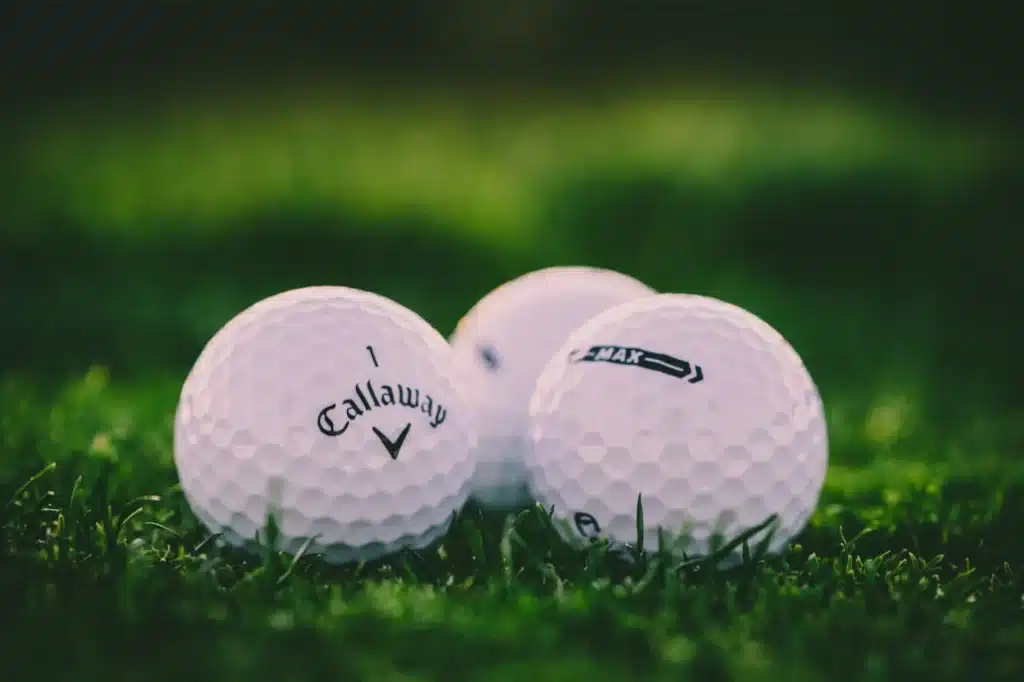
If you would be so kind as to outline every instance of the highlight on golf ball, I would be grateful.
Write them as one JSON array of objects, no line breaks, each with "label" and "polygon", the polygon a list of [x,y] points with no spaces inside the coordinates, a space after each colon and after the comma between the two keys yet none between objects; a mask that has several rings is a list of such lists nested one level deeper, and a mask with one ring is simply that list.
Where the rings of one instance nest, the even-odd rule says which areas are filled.
[{"label": "highlight on golf ball", "polygon": [[453,368],[453,353],[444,338],[417,314],[382,296],[348,287],[307,287],[275,295],[252,306],[228,322],[205,346],[183,385],[174,424],[174,457],[184,494],[195,515],[226,544],[256,550],[271,514],[280,530],[279,548],[294,554],[302,550],[334,563],[374,559],[405,548],[422,548],[442,536],[467,498],[473,470],[474,437],[467,404]]},{"label": "highlight on golf ball", "polygon": [[500,510],[525,506],[530,501],[523,453],[527,447],[527,408],[537,378],[551,356],[574,329],[598,313],[617,304],[655,293],[651,288],[630,276],[606,269],[580,266],[548,267],[528,273],[503,284],[483,297],[460,321],[450,340],[467,382],[479,438],[478,462],[473,485],[473,496],[482,505]]},{"label": "highlight on golf ball", "polygon": [[[529,406],[531,447],[525,455],[532,495],[548,510],[564,539],[580,547],[601,537],[621,546],[642,542],[646,552],[664,548],[675,556],[704,557],[726,542],[771,520],[771,524],[748,539],[752,549],[772,532],[766,548],[771,554],[783,551],[809,520],[817,505],[827,469],[828,447],[825,416],[819,392],[798,354],[777,331],[752,313],[720,300],[695,295],[661,294],[627,302],[606,310],[575,330],[550,360],[537,381]],[[637,537],[637,499],[642,503],[642,539]],[[733,562],[740,558],[740,547],[722,561]]]}]

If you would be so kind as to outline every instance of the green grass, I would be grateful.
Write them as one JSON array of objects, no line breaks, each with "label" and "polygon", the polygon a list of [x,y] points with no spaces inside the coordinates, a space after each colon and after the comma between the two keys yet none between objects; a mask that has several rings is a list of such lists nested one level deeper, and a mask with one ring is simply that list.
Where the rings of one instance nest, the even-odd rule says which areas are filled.
[{"label": "green grass", "polygon": [[[22,124],[0,240],[0,271],[19,288],[0,302],[0,679],[159,680],[591,681],[650,680],[1012,680],[1024,678],[1024,418],[1019,399],[1019,336],[1004,311],[1019,303],[1016,254],[998,236],[1019,223],[1019,171],[1006,165],[1006,139],[984,127],[942,125],[823,93],[718,92],[604,94],[585,103],[519,98],[481,104],[434,93],[397,96],[303,92],[267,97],[171,98],[148,106],[71,104]],[[336,568],[273,553],[250,557],[216,547],[184,503],[171,458],[171,423],[180,382],[208,336],[242,307],[278,289],[337,282],[377,290],[417,310],[444,332],[490,287],[527,269],[564,262],[606,265],[632,273],[660,289],[713,294],[750,308],[780,329],[802,354],[824,395],[830,430],[831,464],[819,511],[788,553],[721,573],[652,558],[631,566],[598,548],[580,554],[563,545],[537,511],[506,520],[467,507],[440,546],[364,566]]]},{"label": "green grass", "polygon": [[[339,675],[347,679],[444,680],[687,679],[785,680],[1008,679],[1024,670],[1020,642],[1024,635],[1024,550],[1017,537],[1024,524],[1024,466],[1005,452],[966,455],[913,438],[898,445],[869,417],[862,431],[835,429],[832,438],[833,463],[818,513],[790,552],[724,573],[653,559],[636,567],[598,550],[580,554],[564,547],[537,511],[501,520],[467,508],[439,547],[364,566],[336,568],[269,552],[257,558],[217,549],[189,511],[176,484],[170,449],[175,380],[117,384],[98,368],[53,394],[13,380],[3,386],[3,561],[0,565],[5,619],[18,633],[3,649],[6,670],[20,672],[15,679],[251,679],[307,679]],[[868,443],[879,455],[871,465],[848,465]]]}]

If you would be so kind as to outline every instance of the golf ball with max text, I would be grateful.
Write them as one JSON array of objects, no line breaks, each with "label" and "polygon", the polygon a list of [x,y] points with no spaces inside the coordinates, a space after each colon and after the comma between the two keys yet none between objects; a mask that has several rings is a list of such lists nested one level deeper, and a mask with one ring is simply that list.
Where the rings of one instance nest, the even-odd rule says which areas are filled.
[{"label": "golf ball with max text", "polygon": [[[828,450],[825,416],[819,393],[798,354],[778,332],[752,313],[717,299],[693,295],[661,294],[610,308],[576,330],[545,367],[530,403],[531,447],[527,459],[531,488],[538,502],[553,510],[553,520],[565,538],[578,545],[601,537],[621,545],[637,544],[637,502],[643,505],[643,548],[654,551],[661,545],[675,556],[707,557],[719,542],[728,541],[774,517],[774,527],[756,533],[748,542],[753,549],[773,529],[768,552],[781,552],[805,525],[817,505],[827,468]],[[741,556],[739,548],[723,561],[732,564]]]}]

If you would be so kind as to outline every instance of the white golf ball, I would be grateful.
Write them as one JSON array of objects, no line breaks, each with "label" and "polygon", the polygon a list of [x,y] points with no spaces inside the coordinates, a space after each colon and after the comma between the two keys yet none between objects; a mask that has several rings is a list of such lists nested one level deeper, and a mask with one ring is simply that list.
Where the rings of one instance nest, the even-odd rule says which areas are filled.
[{"label": "white golf ball", "polygon": [[445,339],[417,314],[379,295],[343,287],[310,287],[278,294],[249,307],[226,324],[207,344],[184,383],[174,425],[174,457],[184,494],[196,516],[227,544],[254,550],[265,529],[268,514],[273,514],[280,533],[279,548],[295,554],[309,541],[308,551],[334,563],[374,559],[404,548],[421,548],[445,533],[452,518],[467,498],[473,470],[473,437],[462,390],[454,381],[453,356]]},{"label": "white golf ball", "polygon": [[574,329],[597,313],[620,303],[654,293],[649,287],[633,278],[613,271],[581,266],[547,268],[526,274],[502,285],[485,296],[463,317],[450,339],[472,395],[479,442],[478,462],[473,487],[473,497],[483,505],[498,509],[509,509],[525,505],[530,501],[523,458],[527,443],[527,407],[536,379],[552,355]]},{"label": "white golf ball", "polygon": [[[526,460],[536,501],[553,510],[553,519],[565,538],[576,545],[601,537],[626,546],[637,543],[637,501],[642,502],[644,550],[657,551],[660,537],[672,555],[707,556],[719,541],[727,541],[777,515],[769,552],[778,553],[802,530],[817,505],[827,469],[828,449],[824,410],[818,391],[797,353],[777,331],[748,311],[715,299],[693,295],[662,294],[612,307],[576,330],[544,369],[530,403],[532,447]],[[751,538],[750,546],[755,548],[767,529]],[[723,561],[732,564],[740,557],[739,549]]]}]

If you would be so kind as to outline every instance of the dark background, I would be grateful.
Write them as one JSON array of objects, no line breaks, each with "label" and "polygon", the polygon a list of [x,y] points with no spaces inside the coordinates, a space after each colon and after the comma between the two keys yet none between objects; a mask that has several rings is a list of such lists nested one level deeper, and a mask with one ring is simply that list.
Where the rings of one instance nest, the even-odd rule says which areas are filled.
[{"label": "dark background", "polygon": [[[623,269],[667,290],[719,292],[717,274],[741,272],[742,291],[776,317],[825,383],[873,371],[872,349],[901,346],[927,370],[933,389],[957,401],[962,385],[971,382],[1002,401],[1019,405],[1021,328],[1020,167],[1013,149],[1004,161],[940,197],[927,196],[907,178],[869,168],[829,177],[782,174],[727,202],[684,179],[657,172],[609,176],[606,170],[567,178],[543,202],[551,236],[549,252],[514,255],[439,238],[428,216],[396,214],[391,230],[343,228],[364,218],[289,212],[239,217],[247,236],[214,231],[206,238],[164,236],[158,241],[114,239],[78,225],[58,208],[25,222],[11,211],[0,244],[0,268],[6,281],[5,365],[9,371],[65,372],[99,361],[125,373],[151,366],[187,367],[203,335],[174,334],[159,325],[123,327],[124,291],[150,288],[153,308],[165,309],[172,329],[184,294],[202,300],[209,275],[241,290],[240,304],[283,287],[345,277],[345,283],[381,290],[413,289],[410,301],[445,332],[474,299],[502,279],[551,262],[584,262]],[[740,83],[759,88],[824,88],[897,105],[932,121],[964,121],[987,127],[1010,147],[1019,141],[1021,25],[1014,3],[836,2],[706,3],[588,1],[492,3],[456,0],[416,5],[390,2],[283,5],[106,3],[101,7],[51,3],[9,9],[0,29],[7,96],[4,177],[11,207],[22,196],[43,191],[19,170],[18,125],[31,123],[37,111],[60,111],[73,120],[79,103],[127,96],[136,103],[184,89],[269,88],[278,83],[339,82],[377,89],[410,89],[436,83],[462,90],[466,97],[525,90],[581,98],[633,84]],[[858,339],[824,337],[845,305],[866,318]],[[768,289],[815,302],[789,314],[790,304],[763,302]]]},{"label": "dark background", "polygon": [[1021,11],[1013,2],[967,3],[875,0],[824,2],[791,0],[763,3],[734,0],[713,3],[593,0],[494,2],[464,0],[406,3],[386,2],[282,3],[147,3],[109,2],[96,6],[56,3],[26,4],[12,10],[0,27],[0,39],[5,48],[4,80],[22,95],[49,96],[64,92],[126,87],[158,88],[168,82],[231,81],[344,73],[374,83],[421,83],[424,79],[500,88],[511,83],[571,87],[605,84],[610,77],[679,79],[730,75],[760,82],[819,84],[884,93],[950,111],[988,114],[1017,124],[1022,94]]}]

